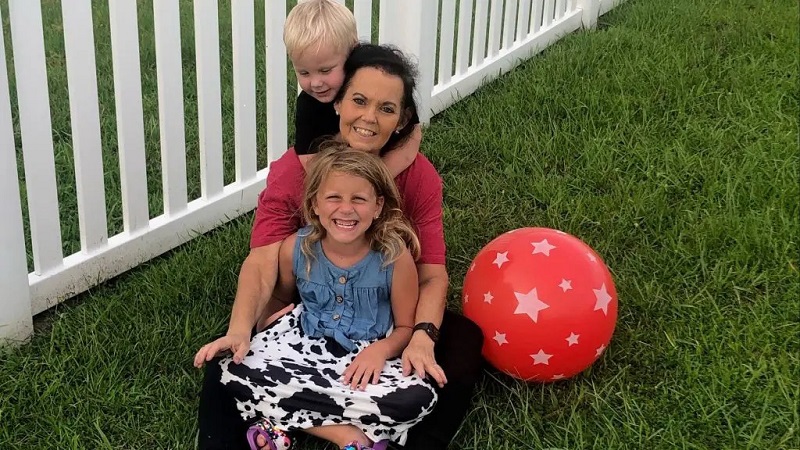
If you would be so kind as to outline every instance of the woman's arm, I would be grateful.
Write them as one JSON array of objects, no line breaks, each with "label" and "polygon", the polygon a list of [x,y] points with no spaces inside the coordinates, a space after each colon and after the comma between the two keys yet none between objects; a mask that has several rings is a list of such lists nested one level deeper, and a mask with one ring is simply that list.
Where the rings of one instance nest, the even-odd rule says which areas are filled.
[{"label": "woman's arm", "polygon": [[297,213],[300,195],[297,191],[302,192],[302,169],[297,162],[291,159],[297,157],[288,153],[272,164],[267,180],[267,187],[260,195],[250,242],[251,250],[241,267],[237,288],[228,329],[225,336],[202,347],[195,356],[195,365],[199,366],[215,357],[221,352],[228,350],[234,352],[233,361],[239,363],[248,352],[251,330],[260,318],[270,316],[284,305],[272,298],[278,276],[279,254],[283,240],[299,229],[299,217]]},{"label": "woman's arm", "polygon": [[[405,204],[404,210],[417,231],[421,247],[421,254],[417,264],[419,279],[419,300],[414,324],[429,322],[439,327],[442,321],[446,305],[446,297],[449,280],[445,265],[445,248],[443,224],[443,187],[441,179],[432,164],[423,157],[410,169],[403,188]],[[414,333],[410,342],[403,353],[403,368],[406,375],[414,371],[421,376],[428,374],[442,387],[447,381],[444,372],[436,363],[434,353],[434,343],[425,332],[419,331]]]},{"label": "woman's arm", "polygon": [[[446,296],[449,280],[445,266],[441,264],[421,264],[417,266],[419,273],[419,298],[415,318],[415,324],[429,322],[440,328],[446,305]],[[424,376],[427,372],[441,388],[448,382],[443,370],[436,362],[434,352],[434,342],[425,332],[419,331],[414,333],[403,354],[403,373],[408,376],[412,370],[420,376]]]},{"label": "woman's arm", "polygon": [[194,364],[197,368],[227,350],[233,351],[233,359],[235,363],[240,363],[249,350],[251,330],[262,314],[271,314],[270,310],[279,308],[274,301],[264,301],[271,297],[277,277],[278,267],[278,257],[281,241],[266,246],[253,248],[240,269],[237,291],[232,310],[228,330],[226,335],[202,347],[195,355]]}]

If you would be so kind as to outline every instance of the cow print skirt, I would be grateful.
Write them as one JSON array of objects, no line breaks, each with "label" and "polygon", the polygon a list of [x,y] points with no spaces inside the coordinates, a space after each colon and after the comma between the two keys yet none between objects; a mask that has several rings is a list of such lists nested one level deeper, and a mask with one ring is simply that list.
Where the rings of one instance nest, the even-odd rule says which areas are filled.
[{"label": "cow print skirt", "polygon": [[234,364],[230,358],[221,360],[222,374],[221,381],[235,399],[244,420],[265,418],[283,430],[299,430],[327,425],[350,424],[357,426],[373,441],[388,439],[404,445],[408,430],[433,409],[437,395],[431,383],[415,375],[403,377],[400,357],[387,361],[377,384],[368,384],[366,390],[354,390],[340,381],[343,373],[359,352],[372,342],[359,340],[356,351],[348,352],[331,338],[312,338],[303,333],[300,322],[303,306],[300,305],[265,330],[255,335],[251,341],[250,351],[241,364]]}]

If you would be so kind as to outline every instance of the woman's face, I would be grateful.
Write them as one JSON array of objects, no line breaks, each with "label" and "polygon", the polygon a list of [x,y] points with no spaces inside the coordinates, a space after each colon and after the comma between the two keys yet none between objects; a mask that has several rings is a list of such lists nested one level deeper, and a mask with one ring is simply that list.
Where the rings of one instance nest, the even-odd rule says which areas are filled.
[{"label": "woman's face", "polygon": [[371,67],[364,67],[356,71],[340,102],[335,105],[340,117],[340,133],[345,142],[352,148],[378,154],[389,139],[392,133],[402,128],[406,121],[402,106],[402,100],[404,93],[404,88],[402,80],[396,76],[388,74],[379,69]]}]

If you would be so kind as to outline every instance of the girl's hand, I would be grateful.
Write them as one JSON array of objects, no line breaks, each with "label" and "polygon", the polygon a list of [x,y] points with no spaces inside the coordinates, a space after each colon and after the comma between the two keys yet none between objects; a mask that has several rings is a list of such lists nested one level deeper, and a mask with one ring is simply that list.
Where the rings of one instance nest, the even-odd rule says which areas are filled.
[{"label": "girl's hand", "polygon": [[367,385],[371,379],[372,384],[377,384],[381,373],[387,358],[385,353],[379,343],[373,343],[360,352],[353,361],[347,368],[343,374],[342,383],[350,385],[351,389],[356,389],[365,390]]},{"label": "girl's hand", "polygon": [[235,334],[224,336],[214,341],[203,346],[196,354],[194,360],[194,366],[198,368],[202,367],[205,363],[225,352],[229,351],[233,353],[233,362],[237,364],[241,362],[248,352],[250,345],[250,340],[249,335],[242,335]]}]

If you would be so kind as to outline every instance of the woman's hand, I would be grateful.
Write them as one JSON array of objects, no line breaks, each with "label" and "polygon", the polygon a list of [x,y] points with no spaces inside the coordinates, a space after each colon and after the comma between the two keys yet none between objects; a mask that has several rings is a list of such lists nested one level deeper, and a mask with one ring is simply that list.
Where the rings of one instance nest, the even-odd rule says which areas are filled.
[{"label": "woman's hand", "polygon": [[447,383],[447,379],[443,370],[436,362],[434,352],[434,343],[426,334],[418,332],[414,334],[411,340],[402,355],[403,376],[409,376],[412,372],[416,372],[418,376],[424,378],[427,374],[431,376],[441,389]]},{"label": "woman's hand", "polygon": [[387,358],[386,353],[379,341],[368,346],[357,355],[353,361],[347,368],[343,374],[342,382],[345,384],[350,384],[351,389],[356,389],[365,390],[367,385],[371,380],[372,384],[377,384]]},{"label": "woman's hand", "polygon": [[250,338],[249,334],[229,334],[203,346],[196,354],[194,360],[194,366],[198,368],[202,367],[205,363],[218,356],[222,353],[228,351],[233,352],[233,362],[239,364],[249,351],[250,343]]}]

